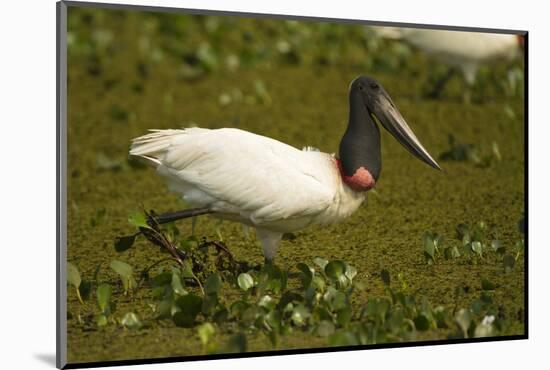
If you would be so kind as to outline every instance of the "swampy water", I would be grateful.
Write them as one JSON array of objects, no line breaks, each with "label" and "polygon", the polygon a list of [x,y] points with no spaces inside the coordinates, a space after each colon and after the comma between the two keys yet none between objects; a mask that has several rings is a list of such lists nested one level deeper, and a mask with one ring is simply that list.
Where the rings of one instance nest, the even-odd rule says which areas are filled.
[{"label": "swampy water", "polygon": [[[439,99],[423,99],[423,92],[432,75],[440,73],[446,67],[411,47],[370,37],[361,25],[325,25],[268,20],[239,20],[215,17],[140,14],[136,12],[69,8],[68,93],[68,261],[77,266],[83,279],[91,281],[99,265],[98,279],[114,286],[115,316],[132,311],[149,324],[140,330],[130,330],[115,324],[97,327],[93,318],[98,311],[93,288],[81,305],[71,288],[68,294],[68,361],[85,362],[204,354],[204,350],[194,328],[178,328],[169,320],[154,320],[151,289],[138,289],[134,294],[124,295],[118,278],[108,265],[113,258],[128,262],[137,272],[164,256],[142,237],[130,250],[118,254],[112,246],[116,237],[134,232],[127,215],[142,208],[165,212],[186,207],[177,195],[170,193],[153,169],[127,161],[130,140],[152,129],[195,126],[210,128],[233,127],[268,136],[299,148],[310,145],[328,153],[336,152],[347,122],[349,81],[362,74],[374,76],[381,82],[425,147],[437,158],[450,150],[449,135],[460,145],[470,144],[479,157],[489,159],[441,160],[442,172],[430,168],[407,153],[386,131],[382,132],[383,170],[375,192],[369,193],[367,201],[344,223],[327,227],[310,227],[283,241],[275,262],[282,268],[291,269],[299,262],[310,263],[316,257],[344,260],[356,267],[366,289],[353,297],[357,304],[387,294],[379,273],[383,269],[405,278],[411,290],[438,306],[465,307],[480,294],[482,277],[497,285],[491,295],[510,323],[500,335],[524,334],[524,263],[522,254],[511,271],[505,272],[500,258],[489,253],[479,258],[448,260],[440,256],[433,265],[426,264],[422,239],[426,231],[437,232],[452,244],[457,224],[485,222],[489,240],[498,239],[508,249],[521,237],[516,223],[524,216],[524,100],[511,78],[524,68],[522,62],[500,62],[481,70],[477,85],[470,89],[459,76],[451,80]],[[196,235],[217,241],[216,227],[235,257],[252,265],[264,263],[261,249],[252,232],[248,240],[240,225],[202,217],[197,220]],[[296,329],[291,335],[283,336],[275,349],[264,335],[249,336],[248,351],[328,346],[326,339]],[[446,339],[447,331],[428,330],[419,334],[418,340]],[[182,233],[191,233],[190,220],[177,223]],[[232,333],[219,331],[221,341]],[[465,101],[466,90],[471,91],[469,101]]]}]

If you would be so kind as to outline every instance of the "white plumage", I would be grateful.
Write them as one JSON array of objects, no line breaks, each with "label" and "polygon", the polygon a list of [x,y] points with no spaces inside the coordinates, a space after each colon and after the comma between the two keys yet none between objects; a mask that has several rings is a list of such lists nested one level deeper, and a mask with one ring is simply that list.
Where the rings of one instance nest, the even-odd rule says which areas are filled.
[{"label": "white plumage", "polygon": [[519,56],[520,52],[518,35],[473,32],[465,31],[431,30],[426,29],[383,27],[372,28],[382,37],[405,40],[414,46],[432,55],[447,64],[461,69],[468,84],[474,84],[477,70],[480,63],[485,63],[499,59],[510,60]]},{"label": "white plumage", "polygon": [[143,158],[156,168],[159,175],[167,179],[169,189],[180,195],[189,204],[196,207],[209,207],[215,212],[212,216],[243,223],[254,227],[263,246],[265,257],[270,260],[274,257],[283,233],[295,231],[312,224],[327,224],[340,221],[354,212],[365,198],[365,193],[353,191],[343,182],[334,156],[309,148],[301,150],[272,139],[237,129],[226,128],[213,130],[200,128],[190,128],[178,130],[153,130],[148,134],[133,140],[130,155]]}]

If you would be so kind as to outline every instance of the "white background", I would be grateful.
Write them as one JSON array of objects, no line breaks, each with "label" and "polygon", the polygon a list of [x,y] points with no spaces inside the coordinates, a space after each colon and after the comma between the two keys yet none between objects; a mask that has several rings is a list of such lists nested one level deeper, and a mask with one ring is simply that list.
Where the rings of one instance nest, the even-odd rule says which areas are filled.
[{"label": "white background", "polygon": [[[0,238],[0,336],[2,343],[0,362],[2,368],[53,368],[55,355],[55,67],[55,4],[54,0],[12,1],[2,3],[0,56],[1,70],[0,87],[2,91],[0,125],[1,185]],[[272,369],[284,367],[331,369],[348,367],[389,369],[398,367],[432,369],[502,369],[539,368],[548,366],[548,350],[550,341],[548,272],[550,261],[545,209],[549,206],[548,157],[549,120],[547,112],[550,98],[548,77],[550,41],[548,13],[545,2],[469,1],[361,1],[279,0],[263,1],[243,0],[157,1],[151,0],[129,1],[125,3],[165,6],[318,16],[450,25],[530,30],[529,141],[530,250],[529,273],[530,282],[529,301],[530,340],[521,341],[333,353],[141,366],[150,369],[229,369],[237,366],[241,369]]]}]

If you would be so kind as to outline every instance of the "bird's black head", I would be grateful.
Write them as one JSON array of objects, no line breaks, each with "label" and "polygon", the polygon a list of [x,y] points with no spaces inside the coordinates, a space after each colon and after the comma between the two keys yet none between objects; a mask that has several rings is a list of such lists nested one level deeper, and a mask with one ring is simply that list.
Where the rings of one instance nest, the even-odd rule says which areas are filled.
[{"label": "bird's black head", "polygon": [[381,170],[380,145],[380,135],[374,117],[414,156],[436,169],[441,169],[437,163],[422,145],[404,119],[389,95],[378,81],[370,77],[360,76],[352,81],[349,92],[350,104],[350,115],[348,127],[340,145],[340,156],[345,176],[353,176],[358,169],[364,168],[377,180]]}]

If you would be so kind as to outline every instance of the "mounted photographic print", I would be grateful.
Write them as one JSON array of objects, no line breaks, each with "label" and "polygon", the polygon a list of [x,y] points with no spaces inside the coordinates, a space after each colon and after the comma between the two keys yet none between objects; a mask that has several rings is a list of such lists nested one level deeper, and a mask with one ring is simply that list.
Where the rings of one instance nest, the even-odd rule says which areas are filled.
[{"label": "mounted photographic print", "polygon": [[58,367],[78,367],[381,348],[527,338],[526,132],[527,32],[330,19],[60,1],[58,17]]}]

